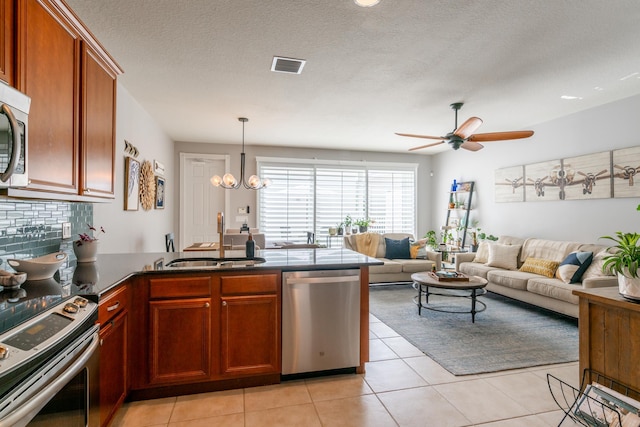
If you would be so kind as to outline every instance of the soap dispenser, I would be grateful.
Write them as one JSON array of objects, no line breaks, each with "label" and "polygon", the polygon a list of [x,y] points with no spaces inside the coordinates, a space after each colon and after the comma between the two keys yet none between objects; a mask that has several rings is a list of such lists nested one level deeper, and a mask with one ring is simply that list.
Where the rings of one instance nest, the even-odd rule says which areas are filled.
[{"label": "soap dispenser", "polygon": [[254,258],[255,254],[255,241],[254,241],[251,233],[249,233],[248,238],[246,242],[246,257],[249,258]]}]

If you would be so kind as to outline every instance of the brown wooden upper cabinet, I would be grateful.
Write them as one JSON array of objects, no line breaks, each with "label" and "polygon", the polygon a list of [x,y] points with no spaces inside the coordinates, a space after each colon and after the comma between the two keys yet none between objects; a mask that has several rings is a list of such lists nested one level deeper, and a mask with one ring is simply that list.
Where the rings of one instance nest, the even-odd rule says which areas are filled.
[{"label": "brown wooden upper cabinet", "polygon": [[122,71],[62,0],[17,0],[17,88],[31,97],[28,157],[30,183],[28,190],[42,192],[53,198],[72,200],[90,200],[96,198],[114,198],[116,78]]},{"label": "brown wooden upper cabinet", "polygon": [[14,45],[14,31],[13,0],[0,0],[0,79],[13,86],[14,84],[13,78]]}]

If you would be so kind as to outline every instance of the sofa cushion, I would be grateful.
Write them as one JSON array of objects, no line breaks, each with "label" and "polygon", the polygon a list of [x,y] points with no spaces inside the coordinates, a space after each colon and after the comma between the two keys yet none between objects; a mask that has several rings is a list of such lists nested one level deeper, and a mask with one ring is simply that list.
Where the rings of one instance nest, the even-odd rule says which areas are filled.
[{"label": "sofa cushion", "polygon": [[574,304],[578,304],[579,298],[571,293],[576,288],[575,285],[567,284],[558,279],[545,278],[538,276],[538,277],[530,279],[527,284],[527,291],[540,295],[567,302]]},{"label": "sofa cushion", "polygon": [[605,250],[596,253],[595,252],[591,263],[582,276],[582,280],[594,278],[599,278],[613,276],[613,275],[603,271],[604,259],[607,255],[611,255]]},{"label": "sofa cushion", "polygon": [[522,248],[521,259],[523,262],[530,257],[561,262],[570,252],[578,250],[581,245],[580,243],[561,241],[546,240],[546,239],[531,238],[526,240]]},{"label": "sofa cushion", "polygon": [[541,276],[531,273],[518,271],[504,270],[499,269],[497,270],[492,270],[487,273],[487,280],[492,283],[498,285],[520,290],[526,290],[528,281],[533,278],[540,278]]},{"label": "sofa cushion", "polygon": [[580,282],[583,274],[591,263],[593,256],[593,252],[573,251],[559,265],[556,275],[557,278],[568,284]]},{"label": "sofa cushion", "polygon": [[476,252],[476,255],[473,261],[475,263],[480,263],[484,264],[488,262],[489,252],[489,242],[485,241],[480,242],[480,243]]},{"label": "sofa cushion", "polygon": [[475,261],[471,262],[464,262],[459,265],[459,271],[467,275],[472,276],[478,276],[486,279],[489,271],[495,270],[495,267],[491,267],[484,264],[477,263]]},{"label": "sofa cushion", "polygon": [[402,271],[405,273],[414,273],[418,272],[431,271],[433,267],[434,263],[433,261],[421,259],[412,259],[408,260],[393,260],[398,263],[402,266]]},{"label": "sofa cushion", "polygon": [[525,260],[524,264],[520,267],[520,271],[533,273],[541,275],[546,277],[553,278],[558,268],[559,263],[555,261],[548,260],[529,257]]},{"label": "sofa cushion", "polygon": [[491,267],[497,267],[512,270],[517,269],[517,258],[520,250],[520,246],[512,245],[506,245],[497,243],[489,244],[489,256],[487,265]]},{"label": "sofa cushion", "polygon": [[373,265],[369,266],[370,274],[391,274],[402,273],[402,264],[388,259],[382,258],[378,260],[385,262],[383,265]]},{"label": "sofa cushion", "polygon": [[409,237],[399,240],[392,239],[385,237],[385,243],[386,249],[385,254],[385,258],[390,259],[411,259]]}]

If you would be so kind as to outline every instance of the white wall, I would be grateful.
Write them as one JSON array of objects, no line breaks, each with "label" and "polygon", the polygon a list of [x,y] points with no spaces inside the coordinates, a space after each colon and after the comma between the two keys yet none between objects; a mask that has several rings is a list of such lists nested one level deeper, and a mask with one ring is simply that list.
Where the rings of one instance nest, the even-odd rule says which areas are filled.
[{"label": "white wall", "polygon": [[[431,206],[432,228],[437,229],[444,224],[446,213],[445,205],[448,199],[448,191],[453,180],[476,182],[475,209],[471,217],[477,219],[483,231],[496,235],[512,235],[522,237],[537,237],[561,240],[607,243],[597,239],[603,235],[610,235],[617,231],[637,231],[640,215],[635,208],[640,202],[639,198],[560,201],[501,203],[494,203],[494,171],[499,168],[522,165],[640,145],[640,121],[637,116],[640,109],[640,96],[635,96],[532,127],[536,134],[531,139],[486,143],[484,149],[475,153],[464,150],[451,150],[434,156],[434,176],[432,192],[435,196],[434,202]],[[547,187],[547,192],[556,191],[551,187]]]},{"label": "white wall", "polygon": [[[431,223],[429,202],[431,198],[430,190],[431,186],[431,179],[430,175],[432,158],[428,156],[424,156],[413,154],[369,152],[361,151],[343,151],[307,148],[298,148],[266,146],[245,146],[246,158],[246,169],[245,173],[247,177],[256,172],[256,157],[275,157],[305,159],[338,160],[380,162],[411,163],[418,164],[418,178],[417,235],[423,237]],[[181,152],[207,154],[230,154],[231,172],[238,177],[240,170],[240,158],[241,146],[230,144],[208,144],[181,142],[175,143],[174,164],[179,165],[179,156]],[[257,196],[254,190],[239,189],[230,191],[230,207],[226,209],[226,227],[231,228],[238,228],[242,225],[234,221],[238,207],[250,206],[249,226],[256,227],[256,206]],[[177,200],[179,188],[179,174],[176,173],[176,181],[172,198]],[[179,214],[177,210],[174,225],[175,230],[179,229]]]},{"label": "white wall", "polygon": [[[174,176],[177,176],[174,165],[173,142],[159,127],[124,87],[118,84],[117,101],[117,110],[115,182],[116,198],[110,203],[94,203],[94,225],[105,227],[107,234],[100,237],[100,253],[165,252],[164,234],[173,231],[174,221],[174,213],[177,209],[177,198],[173,197],[173,189],[176,184]],[[135,145],[139,149],[138,161],[159,161],[165,165],[166,190],[165,209],[153,209],[146,211],[140,206],[138,211],[124,211],[124,143],[125,139]]]}]

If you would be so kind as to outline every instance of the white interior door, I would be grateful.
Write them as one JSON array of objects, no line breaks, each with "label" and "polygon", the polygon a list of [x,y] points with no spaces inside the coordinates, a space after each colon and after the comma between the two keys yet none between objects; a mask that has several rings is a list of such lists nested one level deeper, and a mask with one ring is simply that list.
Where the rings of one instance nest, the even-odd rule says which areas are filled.
[{"label": "white interior door", "polygon": [[201,155],[189,153],[181,153],[181,173],[180,240],[180,249],[196,243],[205,242],[217,242],[219,238],[217,231],[217,213],[225,211],[227,192],[211,185],[210,178],[216,174],[222,176],[227,168],[228,156],[220,155]]}]

